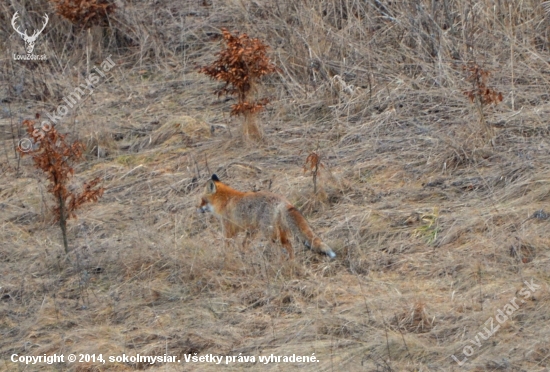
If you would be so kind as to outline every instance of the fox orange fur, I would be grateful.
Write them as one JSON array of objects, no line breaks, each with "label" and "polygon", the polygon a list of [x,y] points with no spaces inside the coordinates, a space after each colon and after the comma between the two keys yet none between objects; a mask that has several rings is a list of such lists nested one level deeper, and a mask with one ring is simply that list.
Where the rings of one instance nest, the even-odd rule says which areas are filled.
[{"label": "fox orange fur", "polygon": [[265,191],[255,192],[241,192],[230,187],[221,182],[215,173],[210,180],[206,183],[205,192],[201,199],[201,203],[198,208],[198,212],[211,212],[220,220],[225,238],[231,238],[241,231],[245,231],[248,235],[257,231],[262,231],[265,236],[274,242],[278,240],[287,251],[290,258],[294,258],[294,252],[291,242],[292,235],[296,237],[307,247],[318,253],[324,254],[331,258],[337,257],[332,249],[319,238],[311,229],[303,215],[289,202],[282,196]]}]

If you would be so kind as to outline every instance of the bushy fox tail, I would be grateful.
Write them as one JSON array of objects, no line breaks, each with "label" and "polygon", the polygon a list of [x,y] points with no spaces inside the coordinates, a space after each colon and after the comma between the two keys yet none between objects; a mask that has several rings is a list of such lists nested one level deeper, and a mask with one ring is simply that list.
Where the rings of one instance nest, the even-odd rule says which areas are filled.
[{"label": "bushy fox tail", "polygon": [[329,258],[334,259],[336,255],[331,248],[320,239],[311,229],[308,223],[299,210],[294,207],[291,207],[287,209],[288,215],[287,221],[290,228],[295,236],[299,237],[299,240],[307,247],[318,253],[326,254]]}]

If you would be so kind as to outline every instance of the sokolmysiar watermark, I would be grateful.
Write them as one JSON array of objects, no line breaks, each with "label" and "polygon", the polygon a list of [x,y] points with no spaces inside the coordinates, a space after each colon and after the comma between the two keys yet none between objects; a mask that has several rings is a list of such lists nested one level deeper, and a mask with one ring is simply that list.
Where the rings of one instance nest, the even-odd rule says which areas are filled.
[{"label": "sokolmysiar watermark", "polygon": [[[498,309],[495,316],[490,318],[485,321],[484,331],[478,332],[473,341],[472,339],[468,340],[472,345],[477,346],[478,350],[482,347],[483,342],[481,341],[487,340],[499,330],[502,324],[506,322],[512,315],[515,311],[519,309],[520,304],[516,303],[517,299],[523,305],[530,296],[540,288],[540,286],[533,283],[533,279],[531,279],[531,283],[524,281],[526,287],[523,288],[517,293],[524,298],[519,300],[517,297],[512,298],[502,309]],[[466,345],[462,351],[464,359],[460,360],[454,354],[450,357],[460,366],[464,365],[475,352],[474,348],[470,345]],[[494,319],[498,324],[495,325]]]},{"label": "sokolmysiar watermark", "polygon": [[20,140],[18,146],[21,152],[28,152],[32,150],[33,150],[33,142],[28,138],[24,138]]},{"label": "sokolmysiar watermark", "polygon": [[[32,134],[34,138],[43,138],[48,131],[52,129],[54,125],[58,124],[63,118],[69,114],[70,110],[74,108],[86,95],[92,95],[96,86],[98,85],[102,78],[108,77],[105,73],[111,70],[115,65],[111,58],[111,54],[98,66],[94,66],[92,70],[96,71],[90,73],[85,80],[85,84],[81,84],[70,93],[61,99],[67,104],[65,105],[61,104],[57,106],[57,108],[50,113],[45,113],[49,120],[43,120],[40,124],[40,128],[36,128]],[[21,152],[28,152],[34,149],[34,144],[32,140],[28,138],[24,138],[19,141],[18,146]]]}]

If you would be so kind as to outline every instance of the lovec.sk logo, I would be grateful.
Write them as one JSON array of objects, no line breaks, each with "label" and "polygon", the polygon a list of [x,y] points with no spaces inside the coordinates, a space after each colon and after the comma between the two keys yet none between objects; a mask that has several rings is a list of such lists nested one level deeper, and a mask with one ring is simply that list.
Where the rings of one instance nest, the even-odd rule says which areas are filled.
[{"label": "lovec.sk logo", "polygon": [[47,55],[37,55],[33,54],[34,49],[35,45],[35,41],[42,32],[46,26],[49,20],[49,18],[47,14],[44,15],[44,23],[42,27],[38,32],[36,29],[30,37],[27,33],[27,29],[25,29],[23,33],[19,30],[19,26],[16,25],[16,21],[18,18],[18,11],[13,16],[11,22],[12,26],[17,33],[22,37],[25,42],[26,55],[18,55],[14,53],[14,60],[45,60]]}]

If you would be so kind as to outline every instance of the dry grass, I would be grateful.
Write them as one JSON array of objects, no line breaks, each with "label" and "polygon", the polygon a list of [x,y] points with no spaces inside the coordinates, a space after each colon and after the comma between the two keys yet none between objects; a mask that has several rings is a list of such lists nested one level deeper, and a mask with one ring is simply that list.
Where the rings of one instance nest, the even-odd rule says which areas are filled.
[{"label": "dry grass", "polygon": [[[55,15],[48,1],[14,1],[0,4],[1,60],[0,165],[0,370],[24,370],[8,360],[12,354],[29,355],[83,353],[162,355],[206,354],[223,355],[316,355],[320,363],[253,365],[253,369],[336,371],[546,371],[550,362],[549,293],[550,134],[548,16],[538,2],[449,0],[402,2],[338,0],[308,1],[162,1],[122,2],[110,19],[110,28],[80,32]],[[69,225],[70,260],[64,258],[59,232],[48,212],[46,185],[27,159],[16,159],[13,146],[23,134],[19,121],[54,110],[92,68],[111,53],[117,67],[58,127],[88,144],[88,159],[76,169],[77,183],[101,175],[106,191],[99,203],[83,210]],[[204,182],[214,172],[230,186],[244,190],[271,189],[305,210],[313,227],[339,256],[332,261],[298,248],[295,262],[287,262],[282,249],[258,238],[245,250],[240,237],[225,250],[218,222],[194,212]],[[266,82],[264,96],[273,97],[267,111],[258,116],[265,131],[265,142],[252,145],[241,140],[228,113],[233,102],[211,96],[215,84],[197,72],[197,68],[213,61],[223,27],[266,40],[282,73]],[[503,103],[485,110],[485,120],[494,130],[493,146],[480,140],[479,114],[463,92],[470,88],[462,69],[470,60],[491,71],[491,86],[504,95]],[[37,42],[36,52],[49,54],[47,63],[14,61],[10,54],[24,52],[24,42],[11,30],[9,18],[15,11],[34,20],[49,11],[51,24]],[[541,286],[492,336],[479,347],[470,342],[505,305],[530,281]],[[32,366],[31,370],[218,370],[218,365],[168,363],[150,367],[132,364]],[[314,196],[311,177],[303,172],[305,153],[321,152],[324,167],[317,177],[318,194]],[[470,344],[475,352],[461,368],[450,355],[464,360],[463,349]],[[224,368],[243,371],[251,365],[235,363]]]}]

